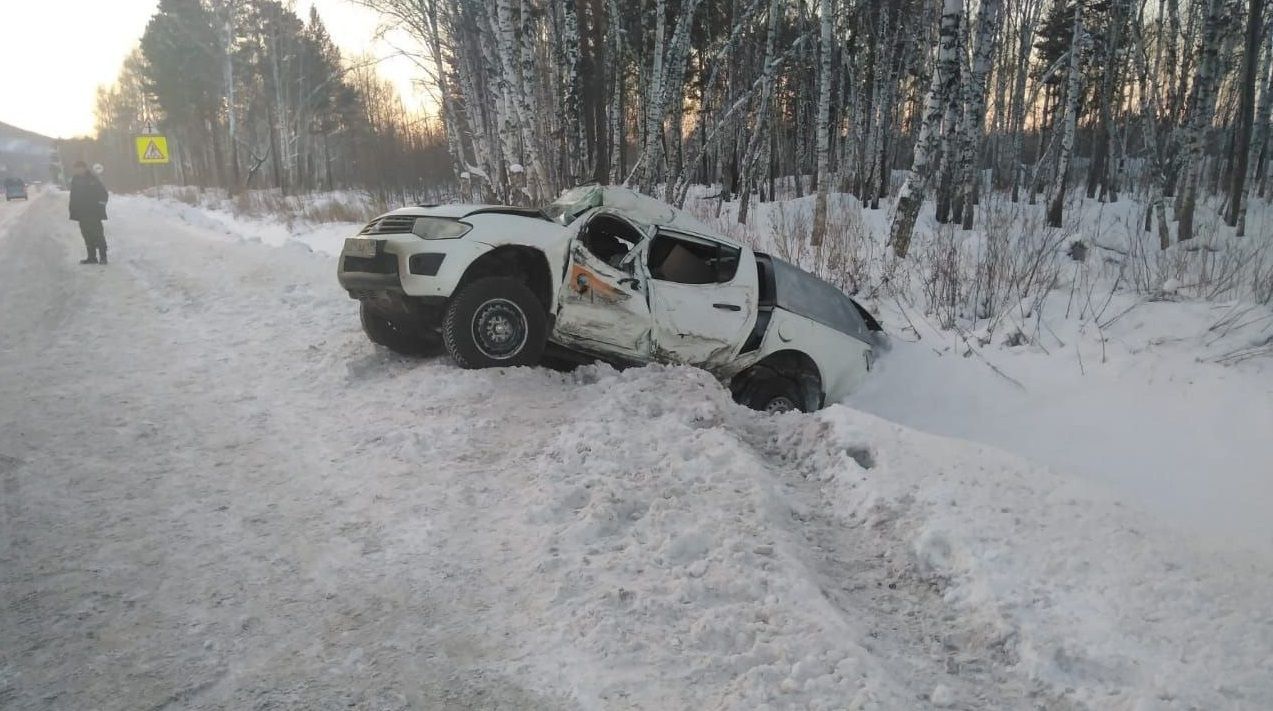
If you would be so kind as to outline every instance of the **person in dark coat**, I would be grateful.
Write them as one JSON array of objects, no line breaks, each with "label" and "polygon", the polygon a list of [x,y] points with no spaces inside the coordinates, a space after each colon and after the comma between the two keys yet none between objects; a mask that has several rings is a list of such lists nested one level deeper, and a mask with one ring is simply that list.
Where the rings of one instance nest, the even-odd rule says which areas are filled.
[{"label": "person in dark coat", "polygon": [[104,234],[103,221],[107,219],[106,206],[109,197],[106,189],[98,177],[89,170],[85,162],[77,161],[73,167],[74,174],[71,181],[69,205],[70,219],[78,222],[87,252],[87,258],[80,264],[107,264],[107,245]]}]

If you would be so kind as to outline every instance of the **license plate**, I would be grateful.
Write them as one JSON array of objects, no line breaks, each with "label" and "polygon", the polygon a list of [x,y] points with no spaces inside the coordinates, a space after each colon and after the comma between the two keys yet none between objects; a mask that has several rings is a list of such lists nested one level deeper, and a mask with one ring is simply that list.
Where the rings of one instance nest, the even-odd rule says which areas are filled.
[{"label": "license plate", "polygon": [[372,258],[376,256],[377,248],[377,240],[357,238],[347,238],[344,243],[344,253],[350,256]]}]

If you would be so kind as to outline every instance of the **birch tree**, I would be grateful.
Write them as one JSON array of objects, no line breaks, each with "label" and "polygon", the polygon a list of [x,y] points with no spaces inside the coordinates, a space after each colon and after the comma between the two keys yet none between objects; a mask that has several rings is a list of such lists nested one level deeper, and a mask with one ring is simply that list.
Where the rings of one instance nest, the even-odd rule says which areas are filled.
[{"label": "birch tree", "polygon": [[1178,240],[1186,241],[1193,238],[1193,225],[1203,158],[1203,145],[1207,131],[1214,117],[1219,80],[1220,46],[1227,22],[1224,0],[1207,0],[1193,88],[1193,99],[1183,142],[1186,175],[1177,216],[1178,226]]},{"label": "birch tree", "polygon": [[[275,0],[162,0],[142,43],[143,102],[106,90],[101,99],[103,141],[118,153],[133,129],[119,112],[142,102],[174,139],[174,180],[245,189],[270,187],[295,192],[349,185],[403,194],[424,184],[450,198],[539,204],[584,179],[626,183],[683,205],[695,184],[718,186],[714,210],[733,202],[739,220],[748,221],[757,199],[773,199],[788,186],[813,193],[813,242],[826,239],[832,192],[851,192],[869,209],[888,197],[893,167],[911,165],[893,211],[889,237],[895,253],[906,254],[919,212],[930,196],[949,220],[972,226],[980,189],[1044,199],[1054,225],[1083,157],[1088,195],[1113,201],[1121,190],[1140,190],[1148,207],[1146,228],[1173,201],[1183,238],[1191,236],[1194,204],[1226,194],[1225,219],[1243,229],[1242,212],[1268,192],[1269,0],[1067,0],[884,0],[878,3],[818,0],[353,0],[382,12],[384,26],[412,38],[402,46],[432,100],[412,109],[375,71],[376,57],[340,57],[316,11],[298,17],[292,3]],[[1122,164],[1121,155],[1147,157],[1147,162]],[[1159,235],[1170,237],[1169,221],[1159,220]]]},{"label": "birch tree", "polygon": [[[683,99],[686,68],[690,49],[691,30],[700,0],[683,0],[681,8],[668,50],[668,56],[656,98],[659,117],[657,124],[658,134],[655,151],[662,158],[662,126],[671,112],[673,120],[673,132],[677,138],[676,142],[679,146],[679,138],[682,128],[678,120]],[[672,200],[674,186],[670,172],[664,170],[666,185],[665,199]],[[652,173],[657,166],[647,164]]]},{"label": "birch tree", "polygon": [[1066,105],[1061,129],[1061,135],[1056,174],[1048,204],[1047,219],[1049,226],[1062,227],[1064,201],[1068,184],[1068,176],[1073,155],[1081,86],[1081,49],[1080,45],[1083,40],[1082,3],[1076,2],[1074,8],[1073,30],[1071,37],[1068,62],[1069,66],[1065,101]]},{"label": "birch tree", "polygon": [[986,101],[987,83],[993,59],[996,53],[1000,24],[1000,0],[982,0],[976,18],[971,71],[963,87],[964,103],[962,135],[960,143],[962,151],[957,164],[961,172],[961,192],[957,205],[963,209],[955,212],[962,212],[962,229],[972,229],[980,179],[978,166],[983,134],[982,130]]},{"label": "birch tree", "polygon": [[1273,144],[1270,140],[1270,125],[1273,121],[1273,47],[1265,44],[1264,79],[1258,107],[1253,118],[1254,129],[1246,160],[1246,175],[1242,187],[1241,196],[1236,224],[1236,235],[1242,238],[1246,233],[1246,218],[1252,186],[1257,180],[1262,161],[1267,164],[1273,158],[1270,154]]},{"label": "birch tree", "polygon": [[820,35],[819,50],[820,68],[818,80],[819,90],[817,117],[817,193],[815,205],[813,230],[811,240],[813,245],[820,245],[826,232],[828,207],[830,134],[830,108],[832,77],[832,69],[833,17],[831,0],[820,0],[819,8],[820,18]]},{"label": "birch tree", "polygon": [[1170,228],[1164,203],[1167,181],[1167,161],[1157,114],[1160,103],[1157,85],[1151,81],[1145,42],[1138,28],[1133,29],[1134,41],[1133,56],[1136,62],[1141,85],[1139,89],[1141,122],[1151,149],[1150,157],[1149,204],[1146,209],[1144,230],[1149,232],[1153,220],[1157,218],[1160,249],[1166,250],[1171,244]]},{"label": "birch tree", "polygon": [[941,159],[938,149],[946,98],[957,89],[955,82],[958,70],[958,37],[963,15],[963,0],[944,0],[940,22],[938,53],[924,107],[922,122],[916,142],[911,171],[899,193],[894,219],[891,225],[889,242],[898,258],[905,258],[908,252],[914,226],[932,175],[934,163]]},{"label": "birch tree", "polygon": [[737,219],[741,225],[747,222],[752,191],[755,186],[755,171],[761,145],[767,145],[769,124],[772,113],[772,98],[776,65],[776,45],[780,14],[782,5],[781,0],[771,0],[768,11],[768,25],[761,80],[761,88],[757,99],[751,135],[743,155],[741,170],[740,204]]},{"label": "birch tree", "polygon": [[1116,87],[1121,81],[1120,53],[1122,48],[1124,28],[1128,11],[1128,0],[1110,0],[1107,13],[1107,25],[1104,42],[1103,69],[1101,75],[1097,100],[1097,123],[1092,143],[1086,191],[1088,199],[1096,197],[1099,189],[1103,198],[1110,202],[1117,202],[1117,186],[1111,166],[1111,141],[1113,129],[1113,108]]},{"label": "birch tree", "polygon": [[1243,212],[1251,142],[1256,114],[1255,100],[1257,79],[1262,45],[1263,16],[1264,0],[1249,0],[1241,77],[1239,86],[1240,100],[1235,131],[1228,210],[1226,214],[1226,224],[1236,227]]}]

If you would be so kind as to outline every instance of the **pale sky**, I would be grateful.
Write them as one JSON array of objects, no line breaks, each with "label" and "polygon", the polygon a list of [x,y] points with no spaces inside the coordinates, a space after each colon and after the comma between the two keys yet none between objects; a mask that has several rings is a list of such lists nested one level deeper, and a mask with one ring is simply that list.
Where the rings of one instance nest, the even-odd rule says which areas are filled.
[{"label": "pale sky", "polygon": [[[124,58],[138,43],[148,21],[158,4],[158,0],[0,0],[0,121],[56,138],[92,134],[96,87],[114,82]],[[394,48],[384,41],[372,42],[380,19],[374,12],[341,0],[294,0],[296,13],[306,19],[311,4],[316,5],[328,30],[345,55],[368,51],[379,58],[394,54]],[[427,105],[427,98],[411,87],[415,69],[408,59],[393,56],[380,64],[380,72],[395,83],[410,107]]]}]

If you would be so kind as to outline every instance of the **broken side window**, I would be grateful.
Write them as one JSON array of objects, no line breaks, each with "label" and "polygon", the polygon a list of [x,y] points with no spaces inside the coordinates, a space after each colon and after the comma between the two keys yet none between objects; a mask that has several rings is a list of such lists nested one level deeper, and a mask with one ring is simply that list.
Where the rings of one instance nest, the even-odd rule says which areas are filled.
[{"label": "broken side window", "polygon": [[739,266],[740,250],[717,242],[672,235],[661,230],[651,244],[649,252],[649,268],[653,279],[686,284],[701,284],[726,283],[733,280]]},{"label": "broken side window", "polygon": [[601,214],[592,218],[580,233],[580,241],[586,249],[603,262],[615,268],[621,268],[622,261],[633,248],[640,242],[642,235],[632,225],[617,217],[607,214]]}]

